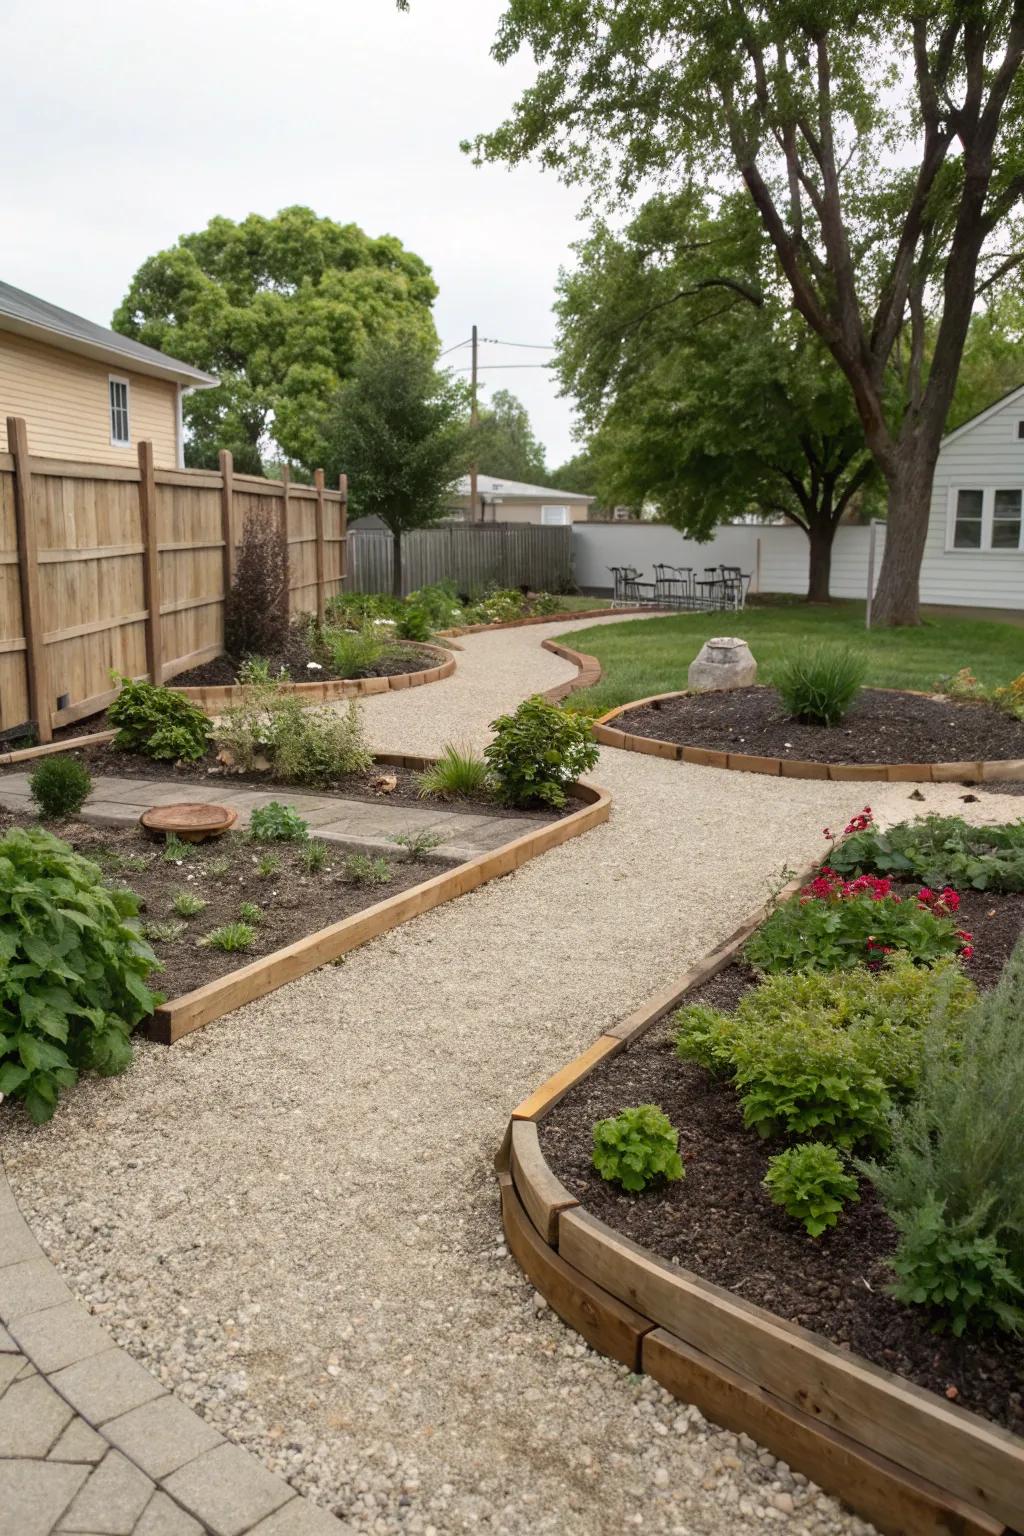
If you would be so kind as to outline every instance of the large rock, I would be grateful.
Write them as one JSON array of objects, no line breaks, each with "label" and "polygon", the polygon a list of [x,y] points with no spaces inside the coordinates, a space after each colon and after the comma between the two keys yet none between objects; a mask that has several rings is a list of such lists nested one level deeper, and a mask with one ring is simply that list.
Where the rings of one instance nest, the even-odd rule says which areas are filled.
[{"label": "large rock", "polygon": [[757,664],[746,642],[738,637],[715,637],[708,640],[688,668],[688,686],[691,691],[720,691],[752,685],[756,681]]}]

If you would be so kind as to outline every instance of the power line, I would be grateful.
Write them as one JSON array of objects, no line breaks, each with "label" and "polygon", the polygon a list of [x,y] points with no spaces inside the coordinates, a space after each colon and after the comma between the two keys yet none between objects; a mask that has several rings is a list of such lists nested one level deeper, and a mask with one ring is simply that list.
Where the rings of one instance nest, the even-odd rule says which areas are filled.
[{"label": "power line", "polygon": [[440,353],[438,357],[442,357],[453,351],[457,350],[470,344],[471,339],[467,338],[459,343],[453,345]]},{"label": "power line", "polygon": [[[556,365],[552,363],[536,364],[478,364],[479,371],[487,371],[517,369],[553,369]],[[472,372],[471,367],[468,366],[449,370],[453,372]]]},{"label": "power line", "polygon": [[481,337],[480,340],[486,342],[498,345],[530,349],[539,350],[551,350],[555,349],[555,344],[534,344],[508,341],[504,341],[497,338],[489,337]]}]

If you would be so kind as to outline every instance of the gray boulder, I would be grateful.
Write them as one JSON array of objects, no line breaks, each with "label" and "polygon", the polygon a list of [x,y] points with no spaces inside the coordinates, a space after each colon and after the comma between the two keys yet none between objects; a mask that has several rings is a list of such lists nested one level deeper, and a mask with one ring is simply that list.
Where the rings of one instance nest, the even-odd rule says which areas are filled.
[{"label": "gray boulder", "polygon": [[756,682],[757,664],[746,642],[738,637],[715,637],[708,640],[688,668],[688,686],[691,691],[720,691],[752,685]]}]

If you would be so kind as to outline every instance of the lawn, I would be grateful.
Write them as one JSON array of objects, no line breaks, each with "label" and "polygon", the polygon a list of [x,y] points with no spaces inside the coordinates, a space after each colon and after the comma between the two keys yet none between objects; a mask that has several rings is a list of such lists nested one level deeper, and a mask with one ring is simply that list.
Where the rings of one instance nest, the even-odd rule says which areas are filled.
[{"label": "lawn", "polygon": [[967,666],[988,686],[1004,685],[1024,671],[1024,626],[969,619],[931,618],[915,629],[865,631],[863,604],[844,602],[824,607],[782,603],[753,605],[741,613],[694,613],[602,626],[564,637],[567,643],[599,657],[604,674],[599,685],[574,695],[573,702],[599,707],[603,711],[640,697],[686,688],[688,666],[707,638],[726,633],[746,639],[759,665],[759,681],[771,683],[773,666],[798,647],[827,643],[851,645],[866,655],[869,666],[867,681],[870,685],[931,690],[939,678]]}]

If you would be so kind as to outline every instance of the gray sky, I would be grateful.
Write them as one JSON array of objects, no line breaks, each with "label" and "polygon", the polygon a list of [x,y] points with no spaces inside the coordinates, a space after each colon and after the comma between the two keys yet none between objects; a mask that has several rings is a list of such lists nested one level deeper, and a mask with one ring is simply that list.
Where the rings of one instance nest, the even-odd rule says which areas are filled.
[{"label": "gray sky", "polygon": [[[582,196],[535,169],[476,168],[457,149],[460,139],[495,125],[534,71],[529,59],[501,69],[488,57],[502,0],[413,0],[411,14],[400,14],[388,0],[139,0],[2,0],[3,90],[0,94],[0,278],[106,325],[141,260],[220,213],[233,218],[299,203],[372,234],[393,233],[431,265],[441,292],[434,311],[443,347],[463,340],[475,320],[484,336],[533,344],[552,340],[551,304],[557,271],[582,231],[575,218]],[[508,387],[525,402],[553,466],[571,454],[570,409],[541,368],[483,372],[491,388]],[[547,354],[486,346],[482,362],[536,362]],[[468,362],[468,348],[445,362]]]}]

